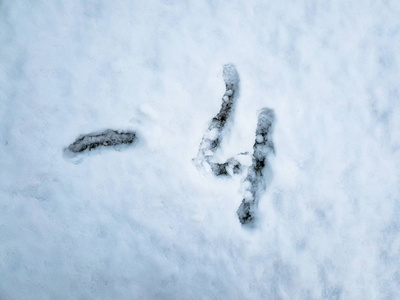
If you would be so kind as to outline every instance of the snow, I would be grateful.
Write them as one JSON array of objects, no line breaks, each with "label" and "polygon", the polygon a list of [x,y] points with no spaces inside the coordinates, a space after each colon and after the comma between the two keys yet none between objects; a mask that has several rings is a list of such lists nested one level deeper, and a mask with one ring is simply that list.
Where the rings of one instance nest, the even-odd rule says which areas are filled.
[{"label": "snow", "polygon": [[227,90],[225,94],[225,95],[230,96],[234,93],[233,92],[232,90]]},{"label": "snow", "polygon": [[[223,1],[15,1],[0,2],[0,299],[99,299],[396,299],[400,293],[400,240],[399,236],[400,190],[400,96],[399,92],[400,2],[392,1]],[[243,176],[223,179],[198,171],[192,162],[211,119],[219,110],[225,91],[223,65],[233,63],[240,78],[240,88],[232,124],[221,143],[220,162],[244,152],[252,153],[259,109],[273,108],[276,118],[273,138],[276,154],[268,157],[272,171],[272,178],[260,199],[257,226],[251,229],[242,227],[235,213],[244,195],[239,191]],[[81,135],[106,129],[137,132],[138,142],[127,150],[107,149],[83,155],[84,159],[75,164],[63,158],[63,151]]]},{"label": "snow", "polygon": [[219,133],[217,128],[215,128],[211,130],[208,133],[208,134],[207,138],[211,140],[214,140],[218,138]]},{"label": "snow", "polygon": [[264,137],[261,135],[257,135],[256,138],[256,142],[258,143],[262,143],[264,141]]}]

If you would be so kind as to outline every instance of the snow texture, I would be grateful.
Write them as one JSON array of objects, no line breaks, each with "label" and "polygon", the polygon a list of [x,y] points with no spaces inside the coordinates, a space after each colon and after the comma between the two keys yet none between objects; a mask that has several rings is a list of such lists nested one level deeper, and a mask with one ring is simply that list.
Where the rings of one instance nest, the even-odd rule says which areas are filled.
[{"label": "snow texture", "polygon": [[271,172],[267,157],[271,154],[275,153],[275,151],[272,139],[272,134],[275,121],[275,115],[273,110],[264,107],[259,113],[256,131],[256,140],[253,147],[254,153],[253,151],[252,165],[248,168],[248,173],[243,183],[244,189],[244,198],[237,212],[239,219],[242,224],[253,224],[257,211],[258,203],[262,192],[266,189],[265,173],[269,173],[269,178]]},{"label": "snow texture", "polygon": [[[199,1],[148,0],[144,1],[60,0],[9,0],[0,3],[0,299],[310,299],[399,299],[400,288],[400,1],[298,0],[267,1],[263,0]],[[276,116],[273,138],[276,154],[267,156],[269,167],[264,169],[265,191],[259,193],[256,227],[242,226],[236,212],[244,198],[253,194],[240,194],[241,176],[222,177],[208,176],[198,170],[190,160],[196,155],[208,121],[221,109],[220,98],[227,90],[223,80],[223,64],[233,61],[240,76],[240,96],[225,128],[230,130],[223,138],[213,157],[214,162],[223,163],[233,156],[243,165],[251,165],[257,120],[257,110],[264,107],[273,108]],[[81,134],[107,129],[134,130],[140,138],[124,151],[86,151],[77,155],[86,163],[72,164],[59,154]],[[210,134],[214,141],[218,130]]]}]

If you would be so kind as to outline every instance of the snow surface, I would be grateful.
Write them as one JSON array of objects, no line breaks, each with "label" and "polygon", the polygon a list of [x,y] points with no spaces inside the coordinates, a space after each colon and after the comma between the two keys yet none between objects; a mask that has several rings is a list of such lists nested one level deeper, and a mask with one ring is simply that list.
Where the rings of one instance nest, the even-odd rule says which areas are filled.
[{"label": "snow surface", "polygon": [[[393,0],[218,1],[152,1],[37,1],[13,0],[0,3],[0,299],[398,299],[400,292],[400,116],[400,2]],[[273,136],[277,156],[269,158],[273,173],[272,181],[259,201],[259,225],[251,230],[242,228],[235,213],[243,198],[239,190],[241,178],[221,179],[199,172],[192,163],[210,119],[218,112],[225,89],[222,77],[222,65],[234,63],[240,77],[240,91],[232,129],[223,141],[221,156],[227,158],[252,149],[258,109],[265,107],[274,109],[277,119]],[[129,149],[93,152],[76,165],[64,159],[62,153],[79,135],[106,129],[131,130],[138,133],[138,143]]]}]

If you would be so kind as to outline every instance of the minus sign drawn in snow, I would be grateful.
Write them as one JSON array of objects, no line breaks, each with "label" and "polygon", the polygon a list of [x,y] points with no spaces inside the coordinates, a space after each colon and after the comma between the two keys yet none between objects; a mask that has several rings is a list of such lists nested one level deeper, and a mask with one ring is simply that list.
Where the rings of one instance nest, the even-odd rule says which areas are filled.
[{"label": "minus sign drawn in snow", "polygon": [[[75,158],[79,154],[102,148],[111,148],[118,149],[125,146],[129,146],[133,144],[137,139],[136,132],[132,131],[120,131],[108,129],[106,131],[93,133],[82,135],[76,139],[76,141],[64,149],[64,158]],[[81,160],[72,161],[78,164]]]}]

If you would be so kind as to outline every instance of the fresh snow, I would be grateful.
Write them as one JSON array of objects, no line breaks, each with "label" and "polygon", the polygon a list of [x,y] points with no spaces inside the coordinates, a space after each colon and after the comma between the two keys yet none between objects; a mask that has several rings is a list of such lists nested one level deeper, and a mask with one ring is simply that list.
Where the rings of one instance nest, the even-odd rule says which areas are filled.
[{"label": "fresh snow", "polygon": [[[289,1],[194,1],[151,0],[145,1],[47,1],[5,0],[0,5],[0,299],[398,299],[400,292],[400,1],[313,0]],[[246,191],[243,174],[221,179],[191,163],[211,120],[219,111],[225,91],[223,66],[232,62],[240,76],[239,91],[231,123],[215,156],[215,161],[224,162],[231,157],[247,159],[252,154],[259,111],[266,107],[274,110],[276,120],[273,135],[275,154],[268,157],[272,175],[264,192],[260,194],[257,224],[251,228],[241,225],[236,213]],[[108,131],[135,132],[138,141],[123,149],[109,147],[80,154],[77,161],[66,160],[62,151],[84,134]]]}]

